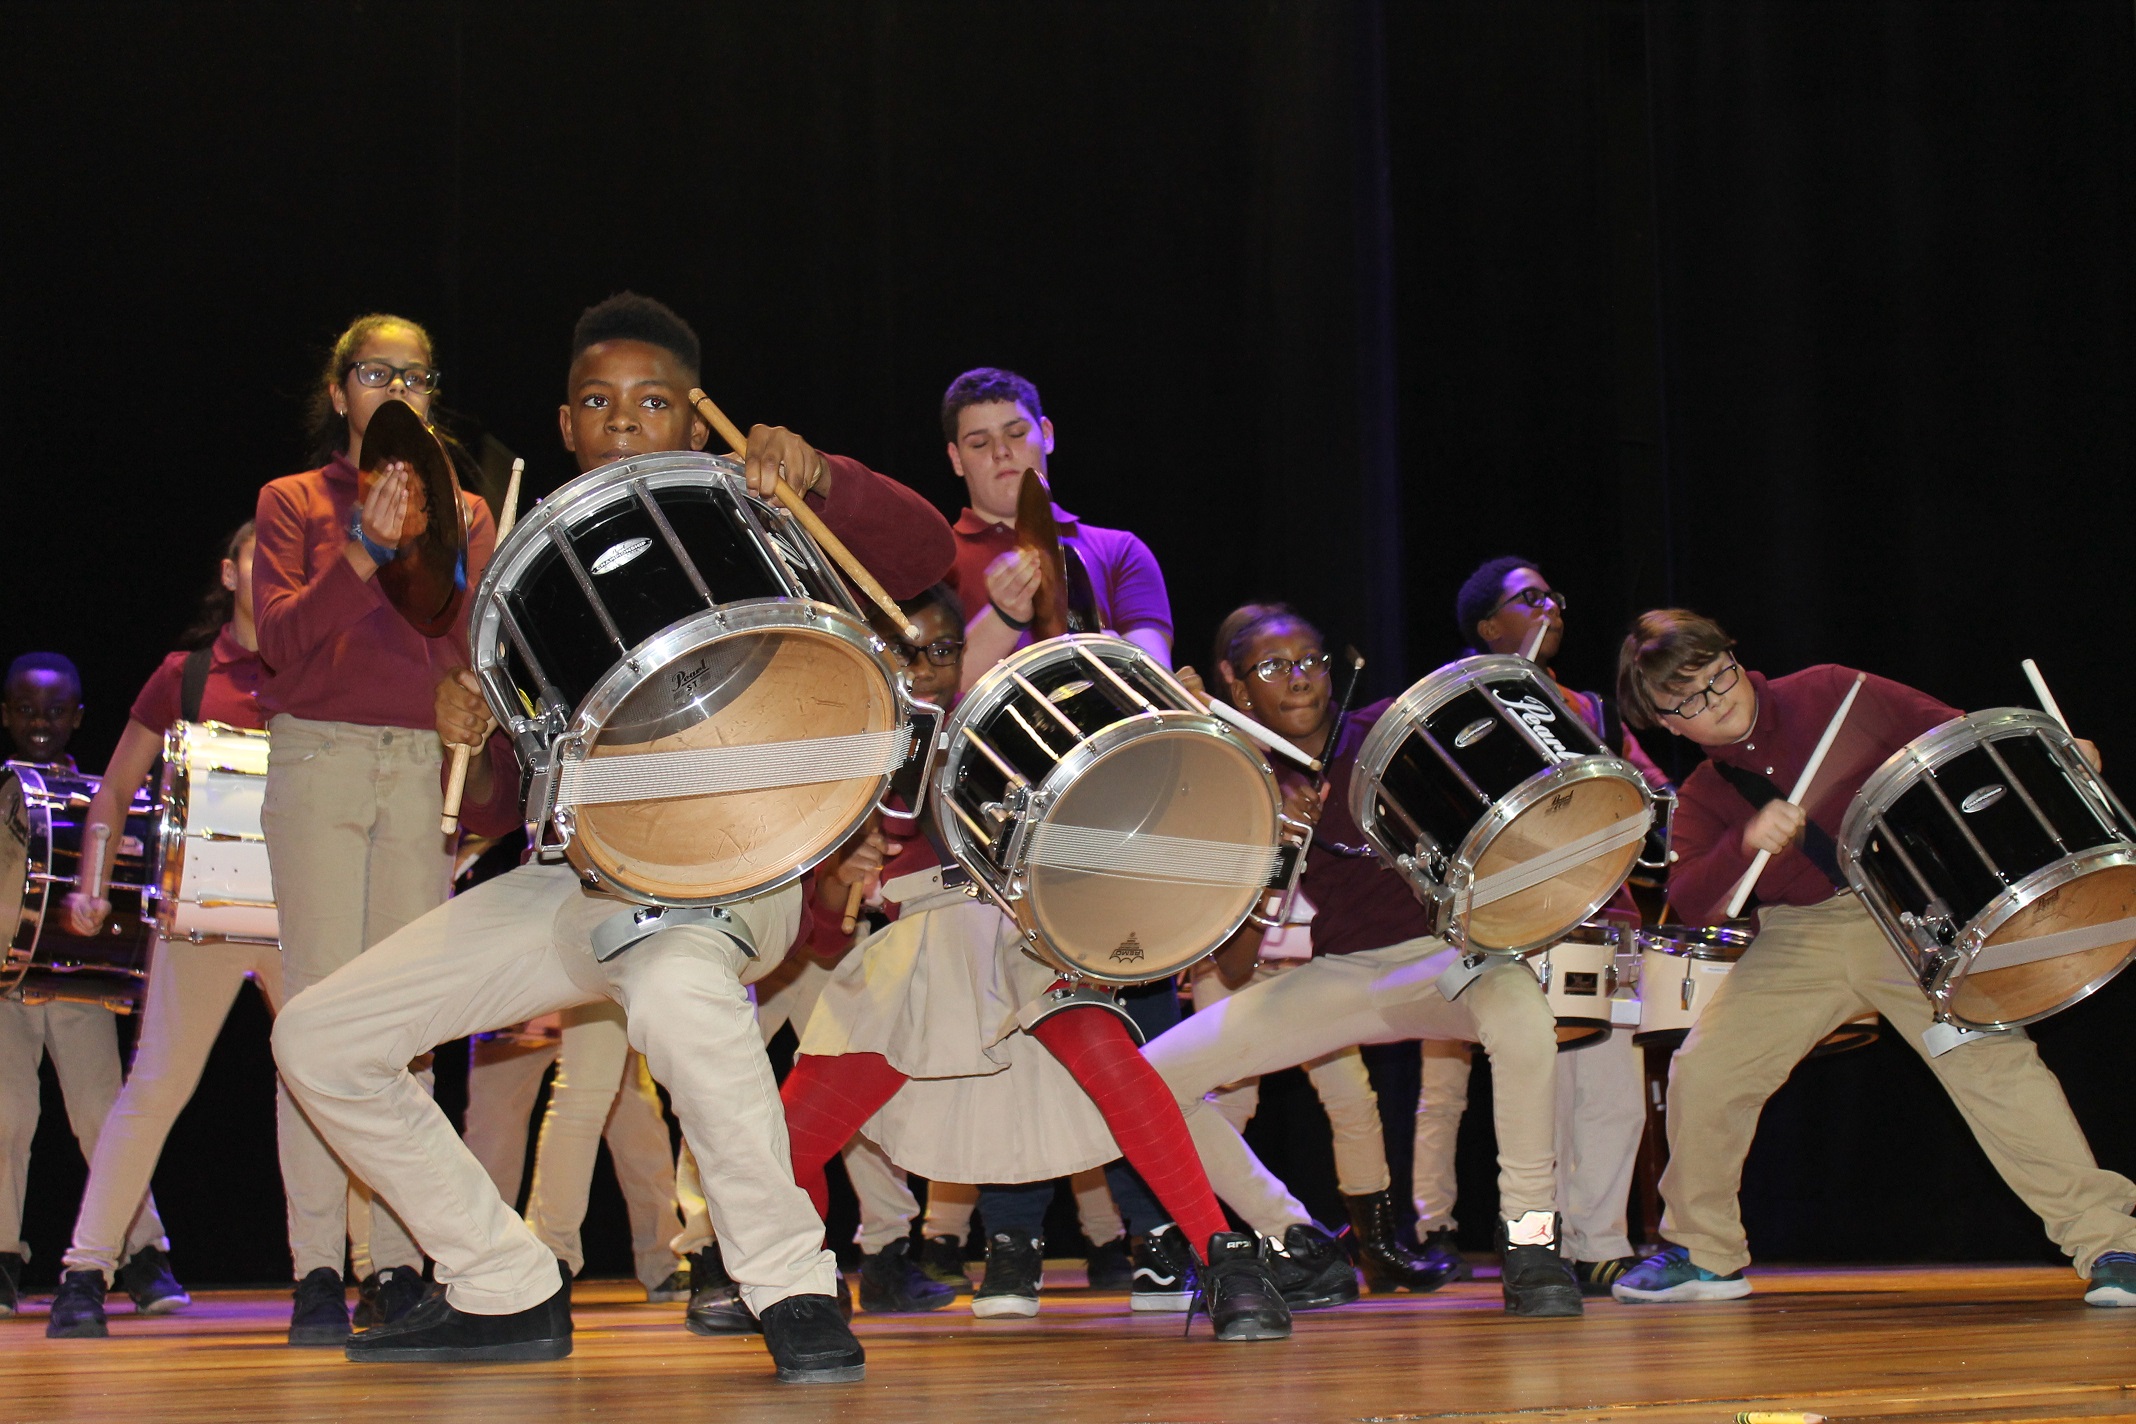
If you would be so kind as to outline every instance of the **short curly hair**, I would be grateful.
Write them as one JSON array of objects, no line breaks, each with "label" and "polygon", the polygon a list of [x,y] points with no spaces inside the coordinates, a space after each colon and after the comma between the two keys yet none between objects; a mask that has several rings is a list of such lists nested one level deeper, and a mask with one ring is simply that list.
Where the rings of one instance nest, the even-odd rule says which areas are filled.
[{"label": "short curly hair", "polygon": [[1003,368],[981,367],[966,371],[954,379],[942,398],[941,418],[945,439],[954,445],[958,437],[958,422],[961,411],[969,406],[999,401],[1019,404],[1036,421],[1045,417],[1036,385],[1020,374]]},{"label": "short curly hair", "polygon": [[662,302],[631,291],[618,292],[583,311],[574,328],[571,356],[573,362],[592,345],[614,340],[632,340],[659,347],[673,354],[694,381],[701,375],[701,344],[695,329]]},{"label": "short curly hair", "polygon": [[1735,642],[1717,622],[1686,608],[1652,610],[1638,616],[1620,649],[1617,670],[1618,704],[1626,721],[1640,729],[1652,729],[1661,725],[1656,695],[1691,690],[1683,684],[1688,669],[1700,667],[1736,647]]},{"label": "short curly hair", "polygon": [[1469,575],[1457,594],[1455,615],[1462,637],[1479,648],[1484,641],[1478,629],[1479,623],[1491,616],[1502,600],[1503,583],[1507,576],[1519,569],[1533,570],[1540,575],[1541,571],[1536,561],[1516,555],[1507,555],[1486,561]]},{"label": "short curly hair", "polygon": [[80,702],[83,691],[82,681],[76,664],[63,653],[37,651],[18,655],[8,666],[4,679],[0,679],[0,688],[12,688],[17,679],[35,672],[51,673],[60,676],[71,688],[75,700]]}]

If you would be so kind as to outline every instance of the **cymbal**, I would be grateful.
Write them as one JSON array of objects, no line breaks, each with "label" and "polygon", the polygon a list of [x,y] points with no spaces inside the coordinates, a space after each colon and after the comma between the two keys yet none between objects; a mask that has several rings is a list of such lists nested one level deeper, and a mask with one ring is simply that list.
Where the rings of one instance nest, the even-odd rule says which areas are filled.
[{"label": "cymbal", "polygon": [[452,463],[437,435],[408,403],[392,399],[373,412],[364,432],[360,465],[363,473],[376,476],[395,462],[406,464],[415,476],[408,520],[393,560],[379,567],[378,583],[392,605],[414,629],[428,637],[442,636],[452,628],[466,597],[461,569],[466,547],[466,533],[459,485]]}]

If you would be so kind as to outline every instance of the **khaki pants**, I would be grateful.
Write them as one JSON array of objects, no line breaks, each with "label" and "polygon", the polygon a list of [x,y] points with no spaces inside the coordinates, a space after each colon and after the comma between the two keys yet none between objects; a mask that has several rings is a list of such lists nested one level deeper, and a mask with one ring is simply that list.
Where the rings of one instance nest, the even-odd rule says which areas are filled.
[{"label": "khaki pants", "polygon": [[[1376,1093],[1360,1051],[1353,1044],[1303,1064],[1330,1125],[1338,1188],[1346,1196],[1364,1196],[1387,1190],[1391,1183]],[[1209,1100],[1237,1132],[1243,1133],[1258,1108],[1258,1077],[1220,1088]],[[1213,966],[1205,960],[1191,979],[1192,997],[1197,1014],[1240,992],[1227,988]],[[1261,961],[1247,987],[1271,980],[1311,961]]]},{"label": "khaki pants", "polygon": [[1613,1028],[1603,1041],[1558,1055],[1556,1140],[1558,1188],[1562,1218],[1562,1253],[1569,1259],[1592,1262],[1619,1259],[1633,1254],[1628,1232],[1629,1193],[1645,1126],[1643,1053],[1633,1044],[1631,1028]]},{"label": "khaki pants", "polygon": [[[85,1161],[95,1161],[104,1122],[121,1089],[122,1079],[114,1015],[100,1006],[57,1002],[35,1005],[0,998],[0,1251],[28,1257],[29,1249],[20,1236],[32,1144],[41,1111],[40,1062],[50,1052],[74,1134]],[[144,1188],[120,1224],[127,1256],[151,1244],[168,1248],[153,1201]]]},{"label": "khaki pants", "polygon": [[[530,863],[455,897],[290,1001],[276,1023],[275,1056],[293,1096],[326,1138],[404,1219],[433,1258],[452,1304],[473,1314],[509,1314],[540,1304],[558,1289],[557,1256],[501,1198],[486,1171],[406,1067],[435,1044],[605,998],[624,1006],[630,1042],[669,1091],[704,1178],[710,1218],[721,1235],[727,1267],[758,1314],[788,1295],[833,1293],[835,1265],[808,1197],[793,1181],[783,1110],[741,975],[753,962],[733,937],[701,925],[678,926],[648,937],[604,963],[594,960],[589,937],[598,923],[628,906],[584,893],[569,868]],[[730,907],[775,963],[799,925],[799,891],[789,889]]]},{"label": "khaki pants", "polygon": [[[441,746],[434,731],[304,720],[284,714],[273,717],[262,821],[280,919],[284,987],[291,999],[446,900],[450,890],[451,855],[439,828]],[[349,1220],[348,1195],[368,1191],[334,1157],[312,1124],[283,1097],[279,1114],[279,1145],[297,1279],[320,1267],[343,1268],[343,1237],[360,1224]],[[388,1213],[372,1213],[368,1242],[357,1231],[356,1268],[416,1267],[422,1258],[401,1222]]]},{"label": "khaki pants", "polygon": [[64,1270],[100,1270],[109,1282],[132,1249],[152,1176],[174,1121],[191,1099],[213,1045],[245,981],[255,981],[272,1014],[283,1000],[280,955],[276,945],[170,943],[159,938],[150,949],[150,971],[131,1070],[96,1139],[88,1178]]},{"label": "khaki pants", "polygon": [[1533,972],[1517,961],[1492,964],[1451,1004],[1437,991],[1436,978],[1455,958],[1454,951],[1437,938],[1421,938],[1374,950],[1320,958],[1245,990],[1159,1036],[1143,1051],[1175,1093],[1216,1193],[1260,1234],[1280,1238],[1289,1225],[1311,1221],[1309,1214],[1263,1165],[1204,1095],[1229,1083],[1303,1063],[1353,1044],[1439,1038],[1480,1042],[1493,1058],[1501,1214],[1556,1210],[1553,1141],[1556,1027]]},{"label": "khaki pants", "polygon": [[2092,1262],[2104,1252],[2136,1250],[2136,1183],[2098,1166],[2057,1082],[2023,1032],[1994,1035],[1929,1059],[1921,1038],[1933,1021],[1929,1003],[1895,950],[1853,895],[1847,893],[1810,907],[1778,907],[1764,911],[1762,931],[1727,977],[1671,1065],[1668,1102],[1669,1165],[1660,1185],[1666,1206],[1661,1235],[1688,1248],[1695,1264],[1723,1275],[1742,1269],[1751,1260],[1737,1202],[1742,1169],[1763,1105],[1814,1045],[1845,1022],[1873,1008],[1926,1060],[2006,1183],[2039,1215],[2049,1235],[2088,1277]]},{"label": "khaki pants", "polygon": [[1457,1193],[1456,1157],[1459,1128],[1467,1106],[1471,1065],[1469,1044],[1448,1040],[1424,1039],[1420,1046],[1420,1088],[1413,1129],[1412,1192],[1419,1238],[1432,1232],[1457,1226],[1453,1214]]}]

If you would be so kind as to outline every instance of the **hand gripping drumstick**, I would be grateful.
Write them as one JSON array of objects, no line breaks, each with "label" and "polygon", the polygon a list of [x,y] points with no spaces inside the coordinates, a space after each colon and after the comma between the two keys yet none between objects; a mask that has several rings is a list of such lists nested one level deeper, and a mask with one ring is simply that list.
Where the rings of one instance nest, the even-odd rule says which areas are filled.
[{"label": "hand gripping drumstick", "polygon": [[[446,835],[458,834],[459,812],[464,793],[464,785],[472,748],[458,743],[451,745],[451,762],[442,805],[441,832]],[[524,467],[524,459],[514,458],[495,541],[500,547],[516,521],[516,510]]]},{"label": "hand gripping drumstick", "polygon": [[[1796,782],[1788,799],[1790,803],[1800,806],[1853,704],[1866,675],[1858,675],[1828,724]],[[1760,876],[1772,857],[1769,851],[1759,850],[1746,874],[1737,886],[1727,906],[1726,917],[1732,919],[1739,915]]]},{"label": "hand gripping drumstick", "polygon": [[[886,613],[909,641],[918,644],[921,634],[886,591],[812,509],[807,506],[802,495],[783,480],[774,481],[774,491],[779,500],[824,551],[873,603]],[[748,439],[701,389],[692,388],[688,395],[694,408],[720,435],[736,455],[747,456]]]},{"label": "hand gripping drumstick", "polygon": [[2021,666],[2043,708],[2062,728],[2067,734],[2070,730],[2069,725],[2056,700],[2046,684],[2034,659],[2023,659]]}]

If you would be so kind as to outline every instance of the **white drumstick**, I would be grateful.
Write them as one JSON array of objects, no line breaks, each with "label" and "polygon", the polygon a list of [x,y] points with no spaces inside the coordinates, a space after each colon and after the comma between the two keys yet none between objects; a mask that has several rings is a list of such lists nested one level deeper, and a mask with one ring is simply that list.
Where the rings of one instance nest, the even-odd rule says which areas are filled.
[{"label": "white drumstick", "polygon": [[[472,748],[454,743],[451,747],[451,763],[444,793],[441,820],[441,832],[449,836],[458,832],[459,811],[464,794],[464,784]],[[496,544],[501,545],[515,523],[524,465],[523,459],[514,457],[497,529]]]},{"label": "white drumstick", "polygon": [[[1798,778],[1788,799],[1793,804],[1800,806],[1853,704],[1867,674],[1858,674],[1829,723]],[[1746,874],[1736,888],[1727,906],[1726,917],[1732,919],[1738,916],[1771,857],[1769,851],[1759,850]]]},{"label": "white drumstick", "polygon": [[1549,630],[1549,623],[1546,615],[1537,625],[1524,645],[1520,655],[1524,659],[1532,662],[1536,661],[1543,641]]},{"label": "white drumstick", "polygon": [[103,899],[105,850],[111,833],[111,827],[99,821],[90,827],[87,847],[78,861],[77,890],[87,901],[99,901]]},{"label": "white drumstick", "polygon": [[2032,658],[2023,659],[2021,666],[2043,708],[2062,728],[2066,733],[2070,731],[2069,724],[2053,695],[2045,683],[2036,663]]},{"label": "white drumstick", "polygon": [[1207,704],[1208,710],[1250,738],[1315,772],[1321,770],[1321,762],[1303,750],[1253,719],[1227,705],[1219,699],[1211,699]]}]

